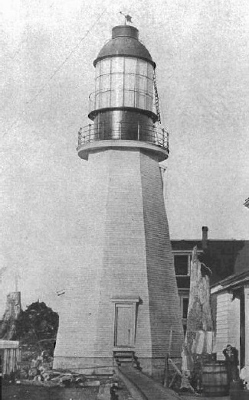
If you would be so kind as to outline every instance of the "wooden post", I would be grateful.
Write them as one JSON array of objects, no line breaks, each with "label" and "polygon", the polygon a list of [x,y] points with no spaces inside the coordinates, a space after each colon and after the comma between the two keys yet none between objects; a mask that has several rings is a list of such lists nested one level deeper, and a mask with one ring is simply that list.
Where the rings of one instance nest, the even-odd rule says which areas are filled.
[{"label": "wooden post", "polygon": [[164,375],[163,385],[164,387],[168,387],[168,370],[169,368],[168,363],[169,355],[168,352],[165,358],[165,362]]},{"label": "wooden post", "polygon": [[164,387],[168,387],[169,368],[169,366],[168,361],[170,357],[171,348],[172,344],[172,339],[173,333],[172,326],[170,330],[169,342],[168,353],[166,354],[165,361],[164,378],[163,385]]},{"label": "wooden post", "polygon": [[169,383],[168,387],[170,388],[173,384],[177,376],[180,376],[182,379],[182,374],[178,367],[176,365],[170,357],[168,360],[168,363],[170,363],[174,370],[175,371],[170,383]]}]

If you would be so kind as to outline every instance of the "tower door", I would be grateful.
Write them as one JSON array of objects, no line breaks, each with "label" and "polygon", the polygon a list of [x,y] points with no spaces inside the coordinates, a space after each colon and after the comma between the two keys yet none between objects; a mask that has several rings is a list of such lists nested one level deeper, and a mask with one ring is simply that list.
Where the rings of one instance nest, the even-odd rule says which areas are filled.
[{"label": "tower door", "polygon": [[121,305],[116,304],[115,327],[115,346],[122,347],[129,347],[134,345],[134,337],[133,316],[133,309],[132,305],[126,304],[119,304]]}]

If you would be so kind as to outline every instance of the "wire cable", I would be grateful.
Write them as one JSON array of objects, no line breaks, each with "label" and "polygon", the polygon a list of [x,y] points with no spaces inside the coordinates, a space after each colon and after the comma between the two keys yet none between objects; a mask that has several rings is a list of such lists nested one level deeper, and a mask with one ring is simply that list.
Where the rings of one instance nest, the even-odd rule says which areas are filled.
[{"label": "wire cable", "polygon": [[33,102],[43,90],[47,85],[61,69],[64,65],[69,59],[73,53],[77,50],[83,41],[94,27],[103,15],[105,13],[106,9],[104,9],[104,10],[99,16],[86,33],[80,40],[78,44],[73,48],[65,59],[57,68],[54,72],[44,84],[41,88],[33,97],[30,101],[26,102],[27,105]]},{"label": "wire cable", "polygon": [[[106,7],[90,27],[85,34],[80,40],[78,44],[74,47],[63,61],[56,69],[52,74],[45,82],[42,86],[38,91],[29,101],[25,102],[26,105],[29,105],[33,103],[39,95],[46,87],[49,83],[62,68],[70,58],[76,51],[80,46],[82,42],[83,42],[90,32],[95,26],[102,17],[106,11]],[[20,116],[16,118],[16,119],[6,131],[3,135],[2,137],[4,137],[13,127],[20,119],[22,117]],[[25,112],[23,110],[22,114]]]}]

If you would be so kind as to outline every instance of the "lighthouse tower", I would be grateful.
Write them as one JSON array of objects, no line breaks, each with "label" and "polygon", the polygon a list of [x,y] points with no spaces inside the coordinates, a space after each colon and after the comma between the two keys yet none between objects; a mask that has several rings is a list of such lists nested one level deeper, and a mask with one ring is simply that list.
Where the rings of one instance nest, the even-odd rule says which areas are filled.
[{"label": "lighthouse tower", "polygon": [[89,117],[94,123],[82,129],[79,135],[78,154],[81,159],[88,160],[88,177],[86,187],[87,201],[84,205],[87,217],[87,238],[84,242],[84,257],[78,266],[72,266],[72,281],[66,291],[63,309],[60,314],[59,327],[55,351],[54,368],[74,368],[86,373],[111,371],[115,365],[130,358],[147,373],[158,376],[164,369],[164,361],[171,341],[171,356],[180,356],[183,334],[179,302],[168,228],[159,163],[168,157],[168,140],[166,132],[158,126],[158,113],[155,104],[155,87],[154,80],[155,64],[148,51],[138,38],[138,31],[134,26],[122,25],[112,28],[112,39],[102,48],[94,62],[95,71],[95,92],[90,98],[91,107]]}]

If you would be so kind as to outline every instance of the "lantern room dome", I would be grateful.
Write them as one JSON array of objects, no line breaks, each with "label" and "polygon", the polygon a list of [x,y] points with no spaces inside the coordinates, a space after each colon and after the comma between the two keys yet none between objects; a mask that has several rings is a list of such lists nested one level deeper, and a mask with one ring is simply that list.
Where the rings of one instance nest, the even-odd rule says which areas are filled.
[{"label": "lantern room dome", "polygon": [[155,64],[149,52],[146,48],[138,39],[138,31],[135,27],[128,25],[121,25],[115,26],[112,30],[112,39],[106,43],[100,51],[97,57],[94,61],[94,66],[96,66],[96,63],[102,59],[109,57],[116,56],[123,56],[140,58],[145,60],[151,63],[155,68]]}]

